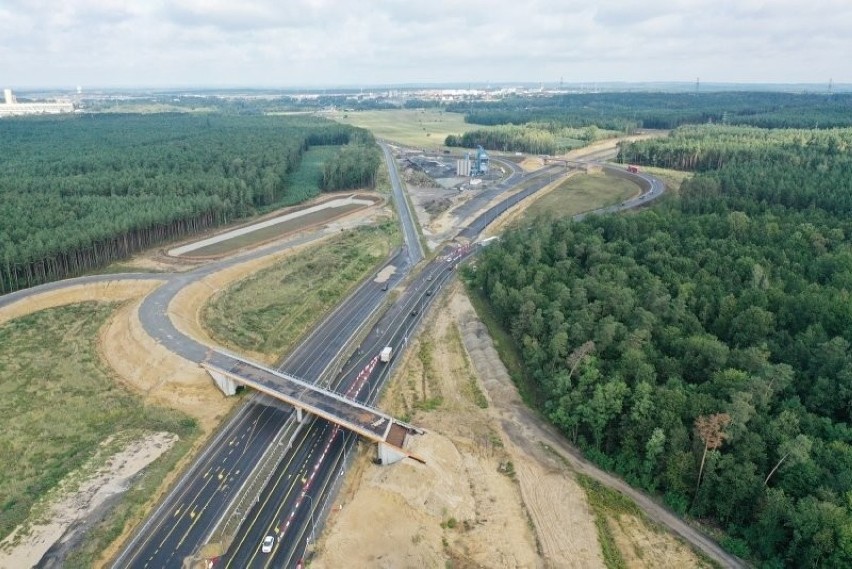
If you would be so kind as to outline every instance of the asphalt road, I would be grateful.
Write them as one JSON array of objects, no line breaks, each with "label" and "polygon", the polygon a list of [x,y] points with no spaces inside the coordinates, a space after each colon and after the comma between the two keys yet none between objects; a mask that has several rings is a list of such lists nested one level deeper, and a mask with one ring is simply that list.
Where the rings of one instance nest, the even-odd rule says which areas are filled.
[{"label": "asphalt road", "polygon": [[410,209],[408,201],[405,196],[393,156],[390,147],[385,143],[380,143],[389,172],[394,197],[402,226],[404,239],[409,255],[410,265],[414,266],[424,258],[424,254],[420,240],[414,222],[414,217]]}]

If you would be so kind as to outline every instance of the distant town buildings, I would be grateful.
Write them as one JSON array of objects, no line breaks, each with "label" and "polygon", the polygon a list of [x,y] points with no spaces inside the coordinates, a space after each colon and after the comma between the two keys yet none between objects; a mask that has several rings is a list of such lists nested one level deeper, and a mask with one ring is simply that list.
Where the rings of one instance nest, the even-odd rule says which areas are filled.
[{"label": "distant town buildings", "polygon": [[69,101],[31,102],[18,102],[11,89],[7,88],[4,91],[4,99],[3,104],[0,104],[0,117],[40,114],[52,114],[69,113],[74,111],[74,105]]}]

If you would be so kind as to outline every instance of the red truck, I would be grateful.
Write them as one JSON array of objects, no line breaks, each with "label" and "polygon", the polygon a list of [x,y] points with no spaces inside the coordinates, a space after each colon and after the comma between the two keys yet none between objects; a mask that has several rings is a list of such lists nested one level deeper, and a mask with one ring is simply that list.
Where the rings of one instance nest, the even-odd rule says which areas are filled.
[{"label": "red truck", "polygon": [[634,173],[639,173],[639,169],[638,166],[632,165],[628,165],[627,168],[627,172]]}]

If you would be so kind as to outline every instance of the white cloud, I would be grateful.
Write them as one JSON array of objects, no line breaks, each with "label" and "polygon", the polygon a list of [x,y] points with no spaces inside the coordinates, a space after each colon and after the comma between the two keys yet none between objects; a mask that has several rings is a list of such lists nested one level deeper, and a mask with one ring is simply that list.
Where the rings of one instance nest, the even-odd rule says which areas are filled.
[{"label": "white cloud", "polygon": [[461,81],[593,81],[693,80],[767,82],[852,81],[846,55],[852,52],[852,4],[846,0],[601,0],[594,2],[575,0],[468,0],[462,3],[450,0],[128,0],[5,0],[0,7],[0,81],[12,86],[93,85],[255,85],[358,84]]}]

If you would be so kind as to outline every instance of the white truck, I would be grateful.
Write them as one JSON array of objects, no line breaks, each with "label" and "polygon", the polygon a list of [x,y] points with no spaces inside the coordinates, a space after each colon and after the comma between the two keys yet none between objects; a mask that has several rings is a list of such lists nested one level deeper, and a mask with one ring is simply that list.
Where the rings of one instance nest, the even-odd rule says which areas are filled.
[{"label": "white truck", "polygon": [[385,346],[380,353],[380,361],[386,363],[390,361],[392,354],[393,350],[391,346]]}]

